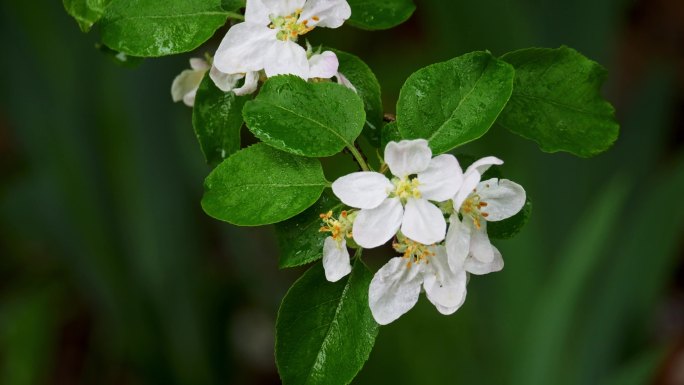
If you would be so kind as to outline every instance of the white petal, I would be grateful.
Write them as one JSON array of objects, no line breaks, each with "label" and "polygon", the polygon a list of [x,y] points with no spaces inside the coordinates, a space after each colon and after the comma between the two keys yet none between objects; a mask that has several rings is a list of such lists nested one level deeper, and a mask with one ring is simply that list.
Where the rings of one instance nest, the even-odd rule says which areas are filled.
[{"label": "white petal", "polygon": [[426,292],[427,298],[433,303],[440,313],[447,315],[454,313],[465,301],[467,280],[465,271],[461,269],[454,271],[449,266],[445,249],[441,246],[434,247],[435,255],[429,258],[430,263],[426,267],[423,274],[424,278],[423,286]]},{"label": "white petal", "polygon": [[464,267],[467,272],[477,275],[482,275],[502,270],[504,266],[504,262],[501,254],[496,247],[492,246],[494,254],[494,259],[488,263],[484,263],[470,256],[466,261]]},{"label": "white petal", "polygon": [[331,237],[327,237],[324,242],[323,255],[323,259],[322,261],[325,272],[326,279],[331,282],[336,282],[351,272],[350,256],[344,239],[339,243]]},{"label": "white petal", "polygon": [[470,174],[468,173],[476,172],[481,175],[485,173],[492,165],[499,165],[503,164],[503,161],[493,156],[482,158],[476,161],[467,168],[465,174]]},{"label": "white petal", "polygon": [[351,207],[365,209],[371,209],[377,207],[386,199],[394,185],[382,174],[375,172],[356,172],[339,178],[333,182],[332,187],[333,192],[342,202]]},{"label": "white petal", "polygon": [[197,89],[194,89],[188,93],[183,96],[183,101],[186,106],[190,107],[194,107],[194,105],[196,97]]},{"label": "white petal", "polygon": [[395,257],[386,263],[382,268],[377,271],[372,280],[369,287],[369,305],[374,318],[379,324],[384,325],[388,324],[395,320],[412,308],[416,303],[419,297],[422,280],[421,269],[422,264],[407,266],[407,260],[401,257]]},{"label": "white petal", "polygon": [[445,244],[450,267],[454,271],[462,270],[470,248],[471,228],[460,221],[457,214],[455,214],[450,217],[450,222]]},{"label": "white petal", "polygon": [[305,49],[299,45],[291,41],[283,41],[277,40],[269,49],[264,59],[264,69],[268,77],[279,75],[288,74],[296,75],[306,80],[309,78],[309,64]]},{"label": "white petal", "polygon": [[217,88],[225,92],[233,90],[237,83],[240,79],[244,78],[244,74],[230,74],[224,73],[220,71],[214,66],[212,66],[210,72],[210,76]]},{"label": "white petal", "polygon": [[526,194],[524,189],[520,185],[509,180],[503,179],[499,180],[494,178],[489,180],[482,182],[477,186],[477,191],[482,201],[487,203],[487,206],[483,207],[481,211],[488,214],[486,221],[499,221],[511,217],[520,211],[524,205],[526,200]]},{"label": "white petal", "polygon": [[360,210],[354,222],[352,231],[354,241],[359,245],[365,248],[372,248],[380,246],[390,240],[397,232],[400,226],[403,215],[403,209],[401,203],[397,197],[391,199],[387,199],[377,207],[373,209],[364,209]]},{"label": "white petal", "polygon": [[276,16],[288,16],[293,14],[299,9],[303,9],[307,0],[262,0],[272,11]]},{"label": "white petal", "polygon": [[246,73],[244,84],[240,87],[233,90],[234,93],[239,96],[250,94],[255,92],[258,87],[259,76],[259,72],[255,71]]},{"label": "white petal", "polygon": [[469,174],[467,173],[465,174],[463,182],[454,198],[453,202],[453,206],[456,211],[460,211],[460,207],[470,194],[472,194],[480,181],[480,173],[474,172]]},{"label": "white petal", "polygon": [[269,25],[271,21],[269,16],[274,13],[271,9],[269,9],[263,0],[247,0],[245,10],[245,22],[258,24],[265,25]]},{"label": "white petal", "polygon": [[270,51],[272,46],[278,41],[276,37],[277,31],[269,28],[264,25],[244,22],[237,24],[230,28],[220,44],[214,58],[214,64],[222,73],[244,73],[252,71],[261,71],[264,67],[264,62],[266,54]]},{"label": "white petal", "polygon": [[487,221],[481,221],[479,230],[474,224],[471,218],[465,218],[465,224],[471,226],[470,254],[481,262],[486,263],[491,263],[494,258],[493,246],[489,240],[486,229]]},{"label": "white petal", "polygon": [[431,203],[424,199],[419,199],[409,198],[406,204],[401,229],[403,234],[414,241],[428,245],[441,241],[445,238],[446,228],[446,223],[441,210]]},{"label": "white petal", "polygon": [[417,177],[420,183],[419,189],[424,199],[440,202],[450,199],[456,194],[463,180],[463,176],[461,168],[457,160],[453,155],[448,154],[444,154],[436,157],[431,160],[427,169],[423,172],[419,173]]},{"label": "white petal", "polygon": [[309,60],[310,67],[309,72],[309,78],[322,78],[327,79],[331,78],[337,74],[339,63],[337,56],[332,51],[326,51],[322,53],[313,55]]},{"label": "white petal", "polygon": [[389,142],[385,148],[384,159],[393,175],[400,177],[404,177],[413,174],[417,174],[426,170],[429,166],[432,155],[432,151],[428,146],[428,142],[422,138],[415,140],[403,140],[399,142]]},{"label": "white petal", "polygon": [[194,100],[194,96],[200,84],[205,73],[205,71],[188,70],[184,70],[175,78],[172,84],[171,91],[173,101],[177,102],[184,99],[187,94],[192,94],[192,100]]},{"label": "white petal", "polygon": [[300,23],[307,19],[307,25],[312,27],[316,26],[332,28],[339,28],[351,15],[351,8],[346,0],[308,0],[305,5],[302,13],[299,19]]},{"label": "white petal", "polygon": [[343,85],[348,88],[354,91],[354,92],[358,92],[354,86],[349,80],[348,78],[343,75],[343,74],[338,72],[336,75],[337,81],[337,83]]},{"label": "white petal", "polygon": [[189,62],[192,69],[198,71],[205,71],[209,69],[209,66],[206,60],[199,58],[191,58]]}]

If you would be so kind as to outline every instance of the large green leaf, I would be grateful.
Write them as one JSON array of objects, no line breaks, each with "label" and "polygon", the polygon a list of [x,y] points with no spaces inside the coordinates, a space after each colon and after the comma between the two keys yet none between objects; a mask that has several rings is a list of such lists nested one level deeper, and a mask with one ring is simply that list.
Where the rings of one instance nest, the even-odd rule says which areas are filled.
[{"label": "large green leaf", "polygon": [[276,148],[299,155],[314,157],[325,157],[334,155],[346,147],[350,147],[362,131],[365,121],[364,103],[355,92],[341,85],[329,82],[319,83],[309,83],[296,76],[289,75],[272,77],[265,83],[258,96],[253,100],[246,103],[243,112],[248,128],[262,141]]},{"label": "large green leaf", "polygon": [[297,216],[289,220],[276,225],[276,231],[281,252],[279,263],[279,268],[285,268],[303,265],[317,260],[322,257],[323,244],[325,239],[330,233],[319,233],[319,229],[322,225],[320,214],[326,213],[331,210],[337,215],[344,206],[330,191],[325,191],[316,204]]},{"label": "large green leaf", "polygon": [[383,126],[381,134],[381,142],[380,153],[383,153],[385,146],[391,141],[399,142],[403,139],[398,129],[396,122],[389,122]]},{"label": "large green leaf", "polygon": [[582,157],[591,157],[606,150],[616,141],[620,127],[615,119],[613,106],[601,96],[600,89],[606,77],[606,69],[567,46],[556,49],[534,48],[520,50],[505,55],[501,58],[516,68],[515,86],[510,102],[502,114],[498,123],[515,133],[538,143],[542,150],[548,152],[566,151]]},{"label": "large green leaf", "polygon": [[228,14],[223,10],[221,0],[113,0],[107,8],[101,21],[102,41],[112,49],[135,56],[148,57],[155,57],[192,51],[210,38],[218,28],[225,24]]},{"label": "large green leaf", "polygon": [[388,29],[396,26],[404,22],[412,15],[416,8],[411,0],[347,0],[352,9],[352,14],[347,23],[352,26],[363,29],[374,30]]},{"label": "large green leaf", "polygon": [[375,146],[379,145],[380,141],[380,133],[383,122],[383,109],[380,85],[376,77],[368,65],[355,55],[336,50],[332,50],[336,54],[339,61],[339,67],[338,71],[350,81],[363,101],[366,113],[366,123],[363,133],[366,138]]},{"label": "large green leaf", "polygon": [[424,68],[411,75],[402,88],[397,106],[397,120],[398,128],[403,137],[409,139],[423,138],[428,140],[434,153],[442,153],[478,138],[485,134],[496,120],[509,99],[513,88],[514,70],[509,64],[497,59],[487,52],[474,52],[453,59],[449,61],[435,64]]},{"label": "large green leaf", "polygon": [[202,81],[197,92],[194,106],[192,119],[195,132],[208,164],[217,164],[240,149],[240,130],[243,124],[242,109],[249,96],[237,96],[232,92],[224,92],[217,88],[211,78],[207,74]]},{"label": "large green leaf", "polygon": [[315,159],[294,156],[275,149],[264,144],[257,144],[237,152],[219,165],[205,180],[205,194],[202,200],[202,206],[206,213],[213,217],[236,225],[253,226],[275,223],[288,219],[298,214],[315,203],[328,183],[325,179],[320,162]]},{"label": "large green leaf", "polygon": [[284,385],[302,384],[341,385],[350,383],[367,360],[378,332],[378,326],[372,316],[368,303],[368,289],[372,274],[359,258],[355,263],[349,277],[335,283],[326,281],[322,264],[318,263],[306,272],[292,287],[283,300],[276,324],[276,362]]},{"label": "large green leaf", "polygon": [[63,4],[66,10],[77,22],[80,28],[84,32],[88,32],[91,28],[103,15],[106,7],[110,0],[63,0]]}]

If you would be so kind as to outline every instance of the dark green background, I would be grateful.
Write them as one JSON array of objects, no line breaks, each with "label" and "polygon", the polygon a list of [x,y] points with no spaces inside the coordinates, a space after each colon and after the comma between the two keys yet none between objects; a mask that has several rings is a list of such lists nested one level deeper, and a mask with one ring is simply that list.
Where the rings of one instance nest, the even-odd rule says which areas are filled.
[{"label": "dark green background", "polygon": [[[85,36],[57,2],[3,1],[0,7],[0,33],[3,49],[0,70],[0,384],[42,384],[277,384],[273,353],[273,330],[278,303],[302,269],[279,271],[273,228],[239,228],[212,220],[201,211],[202,180],[209,172],[191,128],[191,109],[171,102],[170,85],[175,75],[187,67],[189,55],[144,61],[138,68],[122,68],[96,49],[97,29]],[[474,156],[497,155],[506,161],[501,172],[524,186],[534,204],[532,220],[518,237],[498,243],[507,265],[501,273],[470,279],[468,301],[454,316],[443,317],[423,298],[409,314],[380,331],[376,347],[355,384],[616,384],[673,383],[675,357],[682,355],[684,315],[682,260],[684,219],[684,7],[679,0],[630,1],[626,0],[497,0],[465,1],[419,0],[417,14],[395,30],[370,33],[349,28],[311,33],[309,40],[356,54],[367,61],[383,85],[385,109],[391,113],[402,82],[420,67],[471,51],[488,49],[497,55],[528,46],[556,47],[565,43],[606,66],[611,71],[605,94],[615,104],[622,127],[621,137],[610,152],[588,160],[564,154],[543,154],[534,144],[495,126],[486,137],[461,149]],[[370,266],[380,266],[389,254],[382,249],[366,256]],[[213,51],[221,35],[196,54]]]}]

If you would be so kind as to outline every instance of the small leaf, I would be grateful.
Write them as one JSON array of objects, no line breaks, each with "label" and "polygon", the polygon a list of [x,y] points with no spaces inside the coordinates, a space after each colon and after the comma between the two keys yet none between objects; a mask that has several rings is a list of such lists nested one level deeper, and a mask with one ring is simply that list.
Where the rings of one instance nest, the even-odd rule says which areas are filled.
[{"label": "small leaf", "polygon": [[479,138],[487,132],[503,109],[509,99],[513,88],[514,70],[509,64],[495,58],[489,52],[475,52],[455,58],[449,61],[428,66],[411,75],[402,88],[397,106],[397,121],[399,130],[404,138],[411,139],[423,138],[428,140],[434,153],[442,153]]},{"label": "small leaf", "polygon": [[521,136],[536,141],[544,152],[566,151],[581,157],[592,157],[610,148],[617,138],[620,126],[615,119],[613,106],[601,97],[600,89],[606,77],[606,69],[567,46],[556,49],[533,48],[516,51],[505,55],[501,58],[516,68],[515,86],[511,100],[498,121],[500,125]]},{"label": "small leaf", "polygon": [[359,28],[369,30],[379,30],[392,28],[408,20],[415,10],[415,4],[410,0],[347,0],[352,9],[352,15],[346,24]]},{"label": "small leaf", "polygon": [[240,8],[244,8],[246,4],[246,0],[222,0],[222,6],[223,10],[231,12],[239,10]]},{"label": "small leaf", "polygon": [[287,221],[280,223],[275,226],[281,253],[279,261],[279,268],[285,268],[294,267],[306,264],[317,260],[321,258],[325,238],[330,235],[327,233],[320,233],[319,228],[323,225],[319,214],[326,213],[332,210],[336,216],[344,206],[334,195],[331,191],[326,191],[314,205],[302,213]]},{"label": "small leaf", "polygon": [[309,83],[296,76],[274,76],[265,83],[258,96],[253,100],[246,103],[243,112],[247,127],[262,141],[276,148],[298,155],[313,157],[325,157],[335,155],[346,147],[351,146],[362,130],[365,122],[364,104],[355,92],[341,85],[330,82]]},{"label": "small leaf", "polygon": [[368,302],[368,288],[373,275],[359,258],[355,263],[349,277],[335,283],[326,281],[322,264],[318,263],[308,270],[290,289],[283,300],[276,324],[276,361],[283,384],[288,385],[303,384],[340,385],[349,384],[367,360],[375,341],[379,329],[371,314]]},{"label": "small leaf", "polygon": [[531,215],[532,208],[532,204],[529,197],[520,212],[511,217],[501,221],[497,221],[487,222],[487,233],[491,239],[509,239],[518,234],[527,223]]},{"label": "small leaf", "polygon": [[68,14],[72,16],[77,22],[80,28],[84,32],[88,32],[97,21],[99,21],[104,13],[106,7],[110,0],[63,0],[64,7]]},{"label": "small leaf", "polygon": [[225,24],[228,15],[222,8],[222,0],[112,0],[106,10],[101,22],[102,42],[112,49],[134,56],[147,57],[154,57],[174,54],[191,51],[198,47],[210,38],[218,28]]},{"label": "small leaf", "polygon": [[209,76],[205,75],[197,92],[193,109],[193,126],[201,148],[208,163],[213,165],[217,164],[240,149],[240,131],[243,123],[242,108],[250,96],[236,96],[234,92],[224,92],[217,88]]},{"label": "small leaf", "polygon": [[359,97],[363,100],[366,113],[366,124],[363,131],[363,135],[376,147],[380,142],[380,133],[383,122],[383,110],[380,85],[376,77],[370,68],[361,59],[354,55],[333,49],[339,61],[339,67],[338,71],[348,79],[355,88]]},{"label": "small leaf", "polygon": [[391,122],[384,125],[382,130],[381,141],[380,153],[382,154],[387,144],[391,141],[399,142],[403,139],[398,129],[396,122]]},{"label": "small leaf", "polygon": [[239,151],[220,164],[205,180],[205,194],[202,200],[202,207],[207,214],[217,219],[241,226],[255,226],[276,223],[290,218],[298,214],[315,203],[327,185],[320,162],[315,159],[294,156],[272,148],[264,144],[257,144]]}]

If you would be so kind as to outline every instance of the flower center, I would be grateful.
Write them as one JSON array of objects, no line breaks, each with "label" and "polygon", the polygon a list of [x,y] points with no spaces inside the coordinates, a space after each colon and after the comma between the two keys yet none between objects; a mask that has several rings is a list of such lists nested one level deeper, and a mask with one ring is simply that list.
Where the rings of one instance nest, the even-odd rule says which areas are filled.
[{"label": "flower center", "polygon": [[[272,15],[270,17],[271,23],[268,28],[279,30],[277,31],[276,38],[282,41],[287,41],[289,40],[296,41],[298,37],[307,33],[314,29],[316,26],[308,26],[309,21],[307,18],[299,23],[299,18],[302,12],[302,9],[298,9],[290,15],[276,17]],[[316,15],[312,19],[316,21],[320,20]]]},{"label": "flower center", "polygon": [[420,184],[417,178],[402,177],[404,178],[394,178],[392,182],[394,186],[394,189],[391,194],[394,196],[399,197],[401,201],[405,204],[408,198],[421,198],[421,193],[419,189]]},{"label": "flower center", "polygon": [[419,243],[409,239],[399,233],[397,241],[393,242],[393,248],[398,252],[403,254],[403,258],[407,259],[407,267],[411,267],[412,264],[419,264],[423,262],[428,265],[429,261],[429,258],[435,255],[429,248],[430,246]]},{"label": "flower center", "polygon": [[481,200],[481,198],[477,193],[473,193],[464,201],[460,209],[460,213],[464,216],[468,216],[472,218],[475,225],[478,229],[481,227],[481,219],[486,218],[490,215],[481,211],[483,208],[488,206],[487,202]]},{"label": "flower center", "polygon": [[334,218],[332,210],[320,215],[324,225],[318,230],[321,232],[330,232],[333,239],[339,243],[340,243],[346,238],[352,239],[352,233],[353,221],[356,215],[355,211],[350,213],[346,211],[341,211],[339,218]]}]

